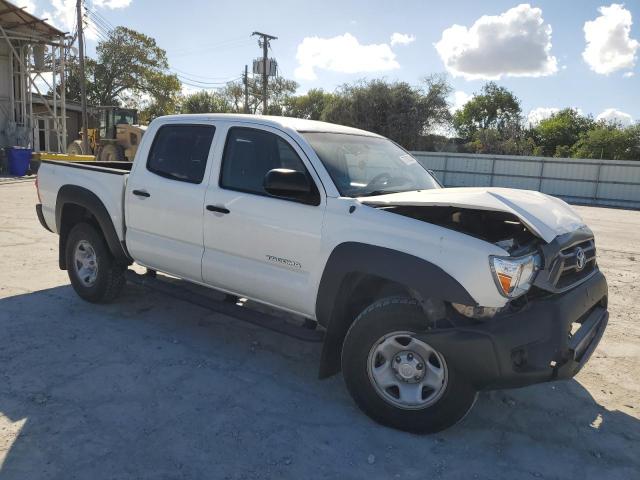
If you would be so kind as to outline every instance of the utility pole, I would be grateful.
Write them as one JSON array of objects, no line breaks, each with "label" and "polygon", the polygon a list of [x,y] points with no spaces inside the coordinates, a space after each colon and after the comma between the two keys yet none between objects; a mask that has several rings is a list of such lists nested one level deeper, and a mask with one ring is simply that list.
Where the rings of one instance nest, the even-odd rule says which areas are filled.
[{"label": "utility pole", "polygon": [[262,87],[263,113],[264,115],[268,114],[267,84],[268,80],[269,72],[267,69],[268,55],[268,50],[270,41],[277,39],[277,37],[267,34],[259,32],[253,32],[251,36],[258,36],[262,38],[259,40],[259,44],[263,49],[263,60],[262,83]]},{"label": "utility pole", "polygon": [[87,126],[88,127],[87,107],[86,96],[85,74],[84,41],[83,25],[82,4],[82,0],[77,0],[76,4],[77,16],[78,41],[79,51],[80,84],[81,107],[82,113],[82,150],[85,155],[89,153]]},{"label": "utility pole", "polygon": [[248,65],[245,65],[244,76],[243,75],[244,89],[244,112],[245,114],[249,113],[248,92]]}]

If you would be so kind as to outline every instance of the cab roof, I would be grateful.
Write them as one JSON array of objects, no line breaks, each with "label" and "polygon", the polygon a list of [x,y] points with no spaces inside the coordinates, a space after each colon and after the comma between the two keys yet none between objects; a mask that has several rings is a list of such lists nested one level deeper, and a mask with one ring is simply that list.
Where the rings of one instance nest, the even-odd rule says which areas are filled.
[{"label": "cab roof", "polygon": [[288,128],[298,132],[320,132],[339,133],[357,135],[361,135],[381,137],[374,133],[359,129],[320,121],[280,116],[270,116],[243,114],[232,114],[212,113],[210,114],[190,114],[172,115],[161,118],[167,121],[190,118],[196,120],[218,120],[240,122],[248,124],[252,124],[269,126],[277,128]]}]

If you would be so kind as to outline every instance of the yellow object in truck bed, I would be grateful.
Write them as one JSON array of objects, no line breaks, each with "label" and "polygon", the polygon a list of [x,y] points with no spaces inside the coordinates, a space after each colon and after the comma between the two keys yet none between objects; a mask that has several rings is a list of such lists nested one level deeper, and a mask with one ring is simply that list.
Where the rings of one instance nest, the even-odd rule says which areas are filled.
[{"label": "yellow object in truck bed", "polygon": [[40,152],[34,152],[32,155],[32,159],[37,160],[54,160],[61,161],[74,162],[95,161],[95,155],[87,155],[65,154],[58,153]]}]

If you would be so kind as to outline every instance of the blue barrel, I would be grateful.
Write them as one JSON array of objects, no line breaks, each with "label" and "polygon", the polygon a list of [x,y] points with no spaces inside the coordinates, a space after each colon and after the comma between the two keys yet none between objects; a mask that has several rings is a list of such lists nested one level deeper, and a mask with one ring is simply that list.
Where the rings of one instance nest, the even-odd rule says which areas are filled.
[{"label": "blue barrel", "polygon": [[23,176],[27,173],[32,155],[32,150],[28,148],[18,147],[12,147],[7,150],[8,168],[10,175]]}]

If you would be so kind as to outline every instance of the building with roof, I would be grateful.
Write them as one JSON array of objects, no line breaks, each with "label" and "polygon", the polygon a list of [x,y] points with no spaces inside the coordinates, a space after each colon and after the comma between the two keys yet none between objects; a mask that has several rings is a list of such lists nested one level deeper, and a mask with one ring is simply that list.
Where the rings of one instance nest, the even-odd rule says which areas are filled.
[{"label": "building with roof", "polygon": [[65,151],[68,142],[67,129],[67,107],[65,97],[65,62],[68,58],[70,39],[67,34],[29,13],[25,9],[5,0],[0,0],[0,148],[11,146],[31,147],[35,150]]}]

